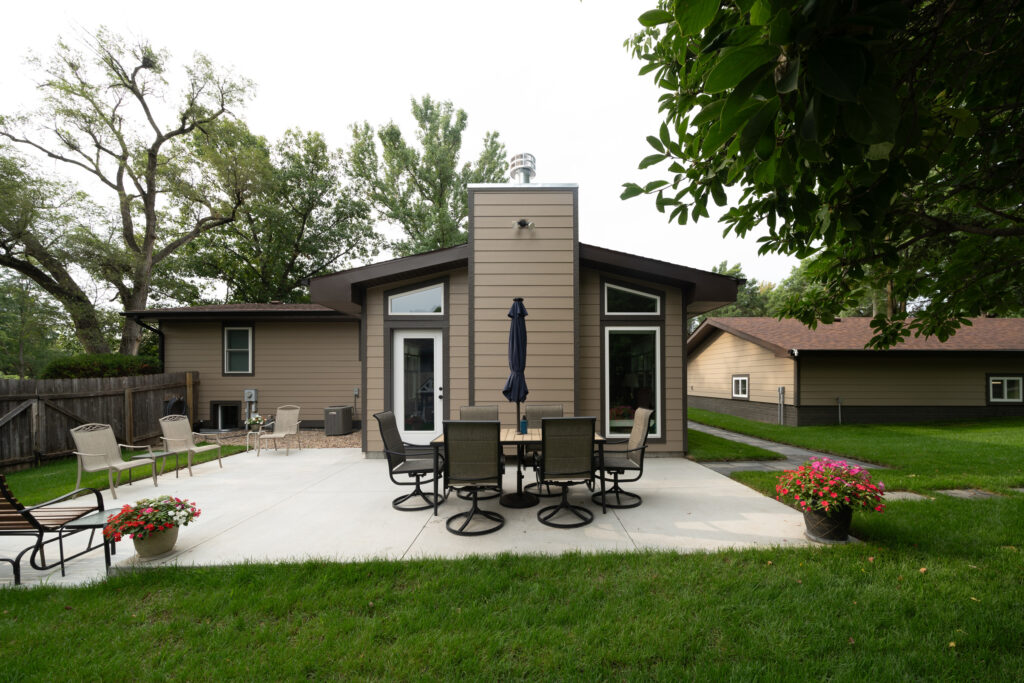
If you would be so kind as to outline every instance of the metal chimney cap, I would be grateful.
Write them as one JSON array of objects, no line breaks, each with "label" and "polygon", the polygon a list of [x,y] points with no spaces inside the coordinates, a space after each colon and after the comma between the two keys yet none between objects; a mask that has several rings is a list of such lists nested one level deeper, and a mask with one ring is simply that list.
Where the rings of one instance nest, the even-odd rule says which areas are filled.
[{"label": "metal chimney cap", "polygon": [[529,153],[521,153],[513,156],[509,164],[510,174],[512,181],[522,184],[528,184],[532,178],[536,175],[536,159],[534,155]]}]

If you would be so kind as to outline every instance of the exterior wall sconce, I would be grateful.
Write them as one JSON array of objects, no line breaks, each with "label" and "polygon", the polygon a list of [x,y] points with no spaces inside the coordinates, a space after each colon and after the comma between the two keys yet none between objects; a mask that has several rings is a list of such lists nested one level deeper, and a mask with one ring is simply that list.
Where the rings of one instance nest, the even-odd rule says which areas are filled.
[{"label": "exterior wall sconce", "polygon": [[522,218],[517,221],[515,225],[520,229],[527,229],[534,230],[535,226],[534,222],[530,221],[530,219]]}]

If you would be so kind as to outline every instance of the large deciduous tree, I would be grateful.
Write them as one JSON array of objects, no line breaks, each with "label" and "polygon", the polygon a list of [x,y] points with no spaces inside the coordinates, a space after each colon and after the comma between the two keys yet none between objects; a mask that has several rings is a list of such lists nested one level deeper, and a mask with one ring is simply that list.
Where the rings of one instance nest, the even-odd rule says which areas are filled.
[{"label": "large deciduous tree", "polygon": [[889,301],[908,302],[906,310],[890,305],[875,317],[873,345],[885,348],[912,333],[948,338],[970,316],[1018,311],[1024,290],[1024,17],[1020,3],[952,0],[666,0],[639,18],[644,28],[627,43],[664,92],[660,100],[664,121],[658,135],[647,138],[655,152],[640,163],[642,168],[668,161],[668,177],[641,186],[627,183],[623,196],[655,194],[658,207],[679,223],[708,216],[708,203],[728,204],[727,186],[737,188],[738,199],[723,216],[726,227],[742,236],[763,225],[762,250],[806,256],[817,253],[816,266],[806,274],[819,285],[808,296],[791,299],[783,312],[810,324],[830,320],[867,289],[886,291]]},{"label": "large deciduous tree", "polygon": [[364,260],[378,254],[382,239],[372,228],[369,204],[352,194],[345,184],[341,169],[341,152],[332,152],[320,133],[289,130],[269,153],[264,180],[249,203],[241,209],[239,219],[215,234],[195,240],[188,250],[188,266],[196,275],[220,280],[227,284],[229,301],[268,302],[274,300],[296,302],[308,299],[304,279],[345,267],[355,260]]},{"label": "large deciduous tree", "polygon": [[[249,92],[251,84],[217,69],[200,54],[184,67],[181,92],[174,96],[166,78],[170,56],[144,42],[129,44],[120,37],[101,28],[79,51],[61,40],[49,64],[36,63],[43,75],[41,109],[29,115],[0,117],[0,137],[65,164],[68,170],[80,172],[113,201],[114,207],[108,230],[85,235],[72,253],[58,254],[64,247],[39,233],[39,252],[10,256],[18,262],[5,264],[29,276],[61,302],[75,298],[74,287],[48,267],[44,273],[36,263],[49,260],[78,264],[113,290],[123,309],[145,309],[162,263],[194,238],[233,221],[250,192],[253,139],[243,127],[224,125]],[[120,353],[136,353],[142,328],[126,318],[120,344]],[[98,351],[97,342],[82,340],[90,351]],[[87,331],[79,337],[93,339]]]},{"label": "large deciduous tree", "polygon": [[392,122],[375,131],[367,122],[353,126],[353,142],[346,160],[346,170],[358,194],[370,202],[380,218],[402,228],[405,238],[393,242],[391,247],[398,257],[466,243],[468,214],[466,187],[468,183],[501,182],[507,178],[507,153],[496,132],[486,132],[481,153],[475,162],[468,162],[459,167],[462,137],[468,121],[465,111],[455,109],[450,101],[436,102],[428,95],[419,100],[412,99],[412,111],[418,126],[416,133],[418,148],[407,143],[398,126]]}]

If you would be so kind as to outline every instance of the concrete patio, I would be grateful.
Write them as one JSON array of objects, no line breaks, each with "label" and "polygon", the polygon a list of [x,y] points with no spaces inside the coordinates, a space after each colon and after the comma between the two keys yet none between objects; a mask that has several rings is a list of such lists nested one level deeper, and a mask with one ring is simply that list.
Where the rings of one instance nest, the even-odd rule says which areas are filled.
[{"label": "concrete patio", "polygon": [[[282,451],[246,452],[225,459],[221,470],[215,461],[193,467],[196,476],[165,474],[154,489],[150,479],[119,487],[117,501],[104,491],[105,506],[113,511],[140,498],[168,494],[196,501],[202,510],[201,518],[181,530],[175,551],[149,562],[136,559],[130,539],[120,542],[113,560],[114,572],[159,565],[217,565],[248,561],[280,562],[319,558],[342,562],[384,557],[393,560],[503,553],[624,552],[646,549],[699,553],[730,548],[807,545],[801,514],[695,462],[680,458],[648,458],[642,480],[626,487],[644,496],[641,507],[600,513],[581,486],[572,498],[596,510],[595,521],[586,527],[562,530],[543,526],[536,520],[537,507],[522,509],[501,508],[495,500],[481,502],[482,508],[498,510],[507,518],[504,529],[483,537],[458,537],[445,530],[445,517],[468,508],[468,503],[451,496],[434,517],[430,511],[400,512],[391,508],[391,499],[411,489],[390,483],[384,460],[365,459],[360,449],[294,449],[289,457]],[[46,584],[73,585],[104,579],[103,550],[96,550],[68,563],[65,578],[58,569],[40,573],[22,562],[22,583],[27,586]],[[30,540],[0,537],[0,555],[12,557]],[[0,585],[14,584],[9,565],[0,562]],[[508,466],[504,481],[505,490],[515,489],[515,468]],[[67,541],[72,552],[84,542],[85,532]]]}]

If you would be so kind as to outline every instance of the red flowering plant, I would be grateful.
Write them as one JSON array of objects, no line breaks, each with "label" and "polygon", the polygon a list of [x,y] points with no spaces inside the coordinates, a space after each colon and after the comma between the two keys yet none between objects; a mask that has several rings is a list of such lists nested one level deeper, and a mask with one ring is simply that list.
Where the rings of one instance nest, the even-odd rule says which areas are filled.
[{"label": "red flowering plant", "polygon": [[133,505],[125,504],[119,512],[109,517],[103,531],[106,537],[119,541],[126,535],[130,535],[133,539],[143,539],[157,532],[179,526],[185,526],[202,513],[193,502],[167,495],[152,499],[141,499]]},{"label": "red flowering plant", "polygon": [[884,494],[883,482],[872,483],[870,474],[865,468],[825,457],[815,457],[797,469],[784,471],[778,478],[776,499],[793,505],[802,511],[820,510],[826,513],[844,508],[882,512],[885,506],[882,502]]}]

